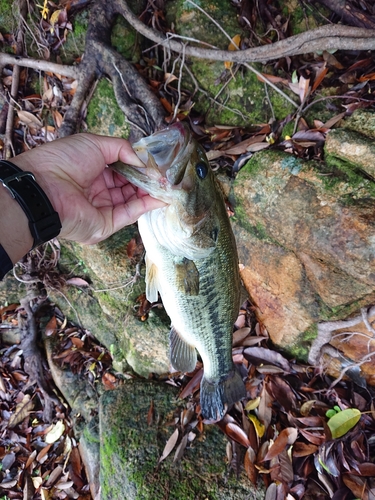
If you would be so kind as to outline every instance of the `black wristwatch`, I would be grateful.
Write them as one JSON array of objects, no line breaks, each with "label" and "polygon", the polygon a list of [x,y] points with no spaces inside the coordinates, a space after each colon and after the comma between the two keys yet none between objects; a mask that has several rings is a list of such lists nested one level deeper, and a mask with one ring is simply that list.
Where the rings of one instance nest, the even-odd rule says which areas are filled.
[{"label": "black wristwatch", "polygon": [[47,196],[35,179],[34,175],[30,172],[22,170],[9,161],[4,160],[0,160],[0,181],[22,208],[28,218],[30,231],[34,239],[33,248],[54,238],[59,234],[62,226],[58,213],[54,209]]}]

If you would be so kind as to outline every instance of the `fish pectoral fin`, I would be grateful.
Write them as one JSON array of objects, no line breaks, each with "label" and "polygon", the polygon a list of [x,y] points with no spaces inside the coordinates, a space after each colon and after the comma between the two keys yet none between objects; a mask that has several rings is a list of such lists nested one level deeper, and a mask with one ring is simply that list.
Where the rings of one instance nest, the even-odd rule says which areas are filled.
[{"label": "fish pectoral fin", "polygon": [[176,278],[178,290],[183,292],[189,295],[195,296],[199,294],[199,273],[194,262],[184,257],[181,262],[175,263]]},{"label": "fish pectoral fin", "polygon": [[196,365],[197,360],[197,356],[196,351],[194,347],[183,340],[177,330],[172,326],[170,333],[170,360],[173,367],[175,369],[182,372],[190,372],[194,370]]},{"label": "fish pectoral fin", "polygon": [[157,302],[158,298],[158,269],[156,265],[148,258],[146,253],[145,261],[146,263],[146,279],[145,277],[146,285],[146,297],[148,301],[152,303]]}]

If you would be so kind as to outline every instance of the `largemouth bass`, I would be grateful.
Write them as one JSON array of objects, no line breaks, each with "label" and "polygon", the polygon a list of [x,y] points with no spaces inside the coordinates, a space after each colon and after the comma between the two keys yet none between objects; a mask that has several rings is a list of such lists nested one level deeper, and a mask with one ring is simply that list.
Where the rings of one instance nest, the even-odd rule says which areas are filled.
[{"label": "largemouth bass", "polygon": [[203,362],[204,372],[200,389],[201,413],[204,419],[213,420],[221,419],[230,405],[245,397],[246,392],[244,384],[232,361],[232,328],[239,311],[240,287],[237,251],[223,197],[203,149],[193,138],[188,127],[181,123],[177,123],[133,144],[133,149],[146,167],[131,167],[120,162],[110,165],[113,169],[122,174],[135,185],[142,188],[152,196],[166,202],[167,206],[144,214],[139,218],[138,225],[146,251],[146,297],[151,302],[157,302],[159,292],[166,310],[171,320],[170,341],[170,360],[173,367],[180,372],[192,372],[196,365],[198,351]]}]

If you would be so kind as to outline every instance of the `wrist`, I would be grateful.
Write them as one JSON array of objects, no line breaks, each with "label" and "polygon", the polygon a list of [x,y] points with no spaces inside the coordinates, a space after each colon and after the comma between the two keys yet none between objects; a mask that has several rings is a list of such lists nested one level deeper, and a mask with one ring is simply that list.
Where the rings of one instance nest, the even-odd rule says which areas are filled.
[{"label": "wrist", "polygon": [[[0,181],[4,189],[8,191],[8,196],[19,205],[24,214],[21,218],[21,232],[15,233],[22,238],[15,238],[11,231],[9,234],[4,232],[8,223],[13,222],[15,216],[20,217],[20,212],[13,203],[7,211],[8,216],[3,223],[1,236],[4,241],[3,247],[7,251],[13,261],[19,255],[15,251],[15,247],[24,253],[57,236],[61,229],[61,223],[58,214],[54,209],[46,194],[37,182],[33,174],[20,168],[13,162],[2,160],[0,162]],[[32,243],[25,251],[24,244],[30,240],[31,235]],[[25,231],[25,215],[29,231]],[[6,198],[6,193],[3,193],[3,202]],[[11,247],[10,254],[7,248]]]},{"label": "wrist", "polygon": [[0,220],[0,242],[13,263],[14,264],[20,260],[32,247],[33,243],[33,238],[29,229],[28,220],[26,215],[15,199],[13,199],[7,189],[0,183],[0,211],[1,215]]}]

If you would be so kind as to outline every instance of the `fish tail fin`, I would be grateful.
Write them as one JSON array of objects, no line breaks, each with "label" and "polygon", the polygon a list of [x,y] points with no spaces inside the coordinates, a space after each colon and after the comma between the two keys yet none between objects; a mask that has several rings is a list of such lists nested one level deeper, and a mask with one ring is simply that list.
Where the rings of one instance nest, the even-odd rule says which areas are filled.
[{"label": "fish tail fin", "polygon": [[202,418],[216,421],[223,418],[229,406],[240,400],[246,396],[246,389],[241,376],[237,370],[234,368],[225,378],[218,382],[214,383],[208,380],[203,376],[201,383],[200,400]]}]

